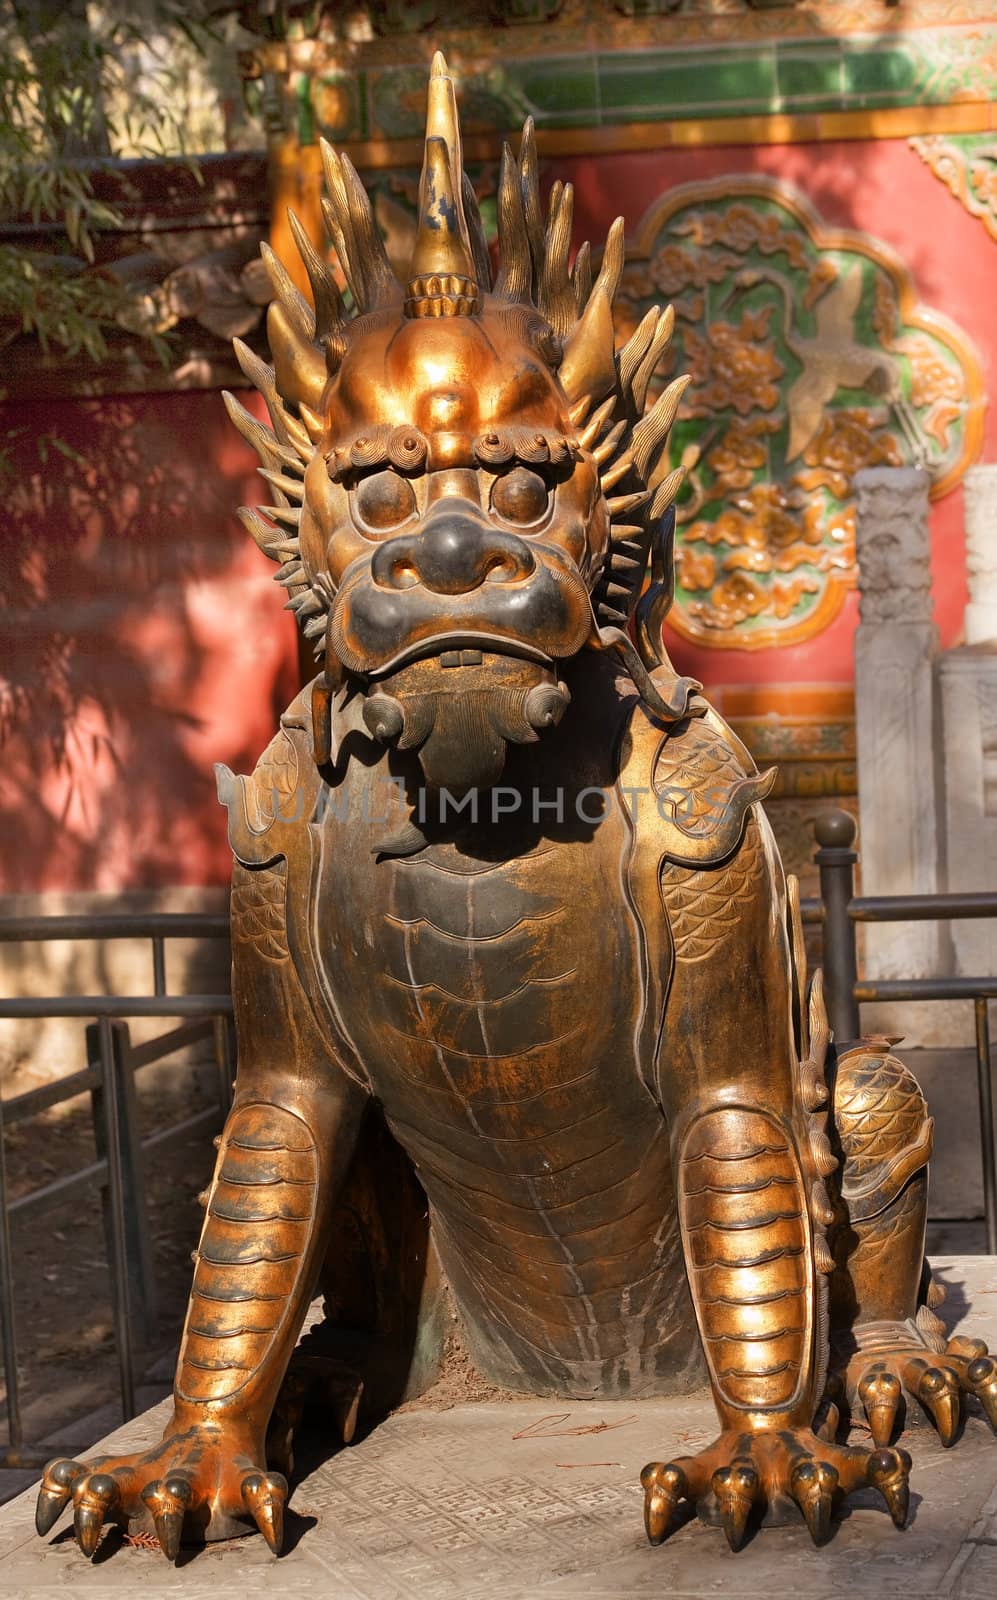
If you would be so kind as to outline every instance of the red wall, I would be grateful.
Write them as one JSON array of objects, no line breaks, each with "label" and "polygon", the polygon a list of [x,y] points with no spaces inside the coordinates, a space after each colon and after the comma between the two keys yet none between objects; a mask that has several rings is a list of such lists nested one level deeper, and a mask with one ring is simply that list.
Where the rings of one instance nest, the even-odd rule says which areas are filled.
[{"label": "red wall", "polygon": [[[11,409],[0,421],[21,430],[16,449],[17,483],[8,493],[0,538],[0,582],[5,610],[0,688],[0,881],[5,892],[56,889],[121,889],[228,883],[230,868],[223,813],[214,796],[213,761],[249,771],[295,689],[296,638],[268,563],[233,514],[240,503],[261,498],[255,457],[233,429],[216,392],[53,402]],[[43,432],[82,458],[74,462],[49,444],[47,463],[40,463],[34,439]]]}]

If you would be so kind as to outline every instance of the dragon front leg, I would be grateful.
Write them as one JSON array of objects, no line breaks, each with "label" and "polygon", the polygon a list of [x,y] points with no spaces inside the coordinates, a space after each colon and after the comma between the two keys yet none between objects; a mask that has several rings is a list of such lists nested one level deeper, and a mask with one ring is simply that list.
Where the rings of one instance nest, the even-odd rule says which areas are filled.
[{"label": "dragon front leg", "polygon": [[42,1479],[36,1509],[36,1530],[45,1536],[72,1501],[76,1541],[87,1556],[94,1554],[105,1522],[155,1532],[166,1558],[175,1560],[182,1540],[216,1540],[258,1527],[272,1550],[279,1552],[288,1486],[281,1473],[267,1469],[266,1440],[268,1425],[324,1253],[332,1208],[351,1162],[368,1095],[331,1059],[286,948],[274,958],[273,945],[235,937],[233,986],[239,1041],[239,1066],[235,1101],[222,1134],[200,1239],[174,1390],[174,1410],[161,1443],[136,1455],[50,1463]]},{"label": "dragon front leg", "polygon": [[[766,829],[752,822],[735,861],[695,871],[673,888],[663,873],[664,904],[672,913],[676,958],[658,1074],[659,1094],[671,1127],[678,1205],[688,1282],[721,1426],[716,1442],[695,1456],[648,1464],[643,1473],[647,1535],[657,1543],[680,1521],[682,1504],[721,1524],[732,1549],[740,1548],[751,1518],[777,1521],[801,1515],[817,1543],[827,1537],[835,1502],[861,1485],[878,1487],[896,1524],[903,1525],[907,1512],[910,1457],[895,1449],[848,1449],[833,1443],[834,1421],[815,1432],[828,1364],[828,1278],[834,1264],[824,1234],[834,1215],[826,1181],[839,1165],[828,1136],[829,1095],[824,1079],[824,1058],[829,1037],[818,975],[807,1006],[799,973],[803,943],[772,915],[782,899],[781,873]],[[684,940],[681,915],[693,892],[728,908],[724,950]]]}]

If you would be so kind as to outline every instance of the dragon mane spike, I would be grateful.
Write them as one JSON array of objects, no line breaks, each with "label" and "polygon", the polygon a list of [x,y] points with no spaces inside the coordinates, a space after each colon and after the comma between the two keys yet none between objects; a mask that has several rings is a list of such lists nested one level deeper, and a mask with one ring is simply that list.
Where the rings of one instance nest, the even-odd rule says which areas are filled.
[{"label": "dragon mane spike", "polygon": [[588,449],[600,438],[610,419],[615,408],[616,396],[612,393],[589,418],[583,430],[579,436],[579,444],[584,449]]},{"label": "dragon mane spike", "polygon": [[606,295],[611,307],[615,299],[624,263],[624,221],[622,217],[617,217],[609,229],[604,248],[602,262],[596,283]]},{"label": "dragon mane spike", "polygon": [[264,241],[260,246],[260,253],[273,288],[276,300],[283,305],[287,317],[295,331],[302,339],[313,341],[315,334],[315,319],[311,308],[305,298],[296,287],[286,269],[268,243]]},{"label": "dragon mane spike", "polygon": [[263,519],[257,511],[250,507],[239,507],[237,513],[239,519],[258,547],[269,559],[276,561],[280,559],[274,548],[274,542],[279,536],[277,530]]},{"label": "dragon mane spike", "polygon": [[479,206],[472,182],[465,171],[462,175],[462,192],[465,217],[476,279],[481,290],[488,291],[492,285],[492,274],[490,257]]},{"label": "dragon mane spike", "polygon": [[618,353],[617,362],[620,389],[629,407],[633,380],[650,345],[660,318],[660,308],[652,306],[641,320],[628,340]]},{"label": "dragon mane spike", "polygon": [[648,386],[663,353],[670,341],[674,327],[674,309],[670,305],[662,312],[648,349],[640,362],[631,384],[631,392],[635,415],[639,416],[643,412]]},{"label": "dragon mane spike", "polygon": [[317,443],[324,430],[323,418],[303,401],[299,406],[300,417],[308,437],[312,444]]},{"label": "dragon mane spike", "polygon": [[689,375],[683,375],[673,381],[659,397],[654,406],[634,428],[630,446],[636,468],[643,482],[649,483],[651,469],[674,421],[682,397],[691,380]]},{"label": "dragon mane spike", "polygon": [[604,495],[608,493],[633,467],[633,457],[630,449],[626,448],[610,462],[605,471],[601,475],[601,484]]},{"label": "dragon mane spike", "polygon": [[[593,459],[599,466],[614,457],[618,449],[626,424],[626,420],[620,420],[610,431],[592,450]],[[605,484],[603,486],[605,492]]]},{"label": "dragon mane spike", "polygon": [[686,466],[680,463],[659,485],[652,496],[649,512],[652,521],[661,518],[671,507],[681,487],[686,475]]},{"label": "dragon mane spike", "polygon": [[[260,359],[240,339],[234,338],[233,347],[241,368],[245,375],[263,396],[267,405],[276,441],[271,452],[275,458],[286,465],[301,468],[311,456],[311,443],[301,423],[286,411],[278,392],[276,371]],[[301,410],[308,411],[302,403]]]},{"label": "dragon mane spike", "polygon": [[367,191],[347,155],[340,155],[340,169],[347,197],[356,266],[363,279],[363,310],[379,309],[397,302],[400,292],[398,281],[388,259],[384,241],[376,221]]},{"label": "dragon mane spike", "polygon": [[286,446],[289,442],[289,435],[284,424],[286,415],[283,410],[277,392],[274,368],[268,365],[239,338],[232,339],[233,349],[242,372],[264,398],[267,405],[276,441]]},{"label": "dragon mane spike", "polygon": [[277,451],[278,442],[275,434],[247,411],[231,392],[226,390],[222,392],[222,398],[231,421],[242,436],[256,451],[263,465],[275,468],[279,462]]},{"label": "dragon mane spike", "polygon": [[532,117],[528,117],[523,127],[519,154],[520,184],[523,211],[531,256],[533,281],[538,284],[543,260],[544,230],[540,204],[538,163],[534,122]]},{"label": "dragon mane spike", "polygon": [[268,365],[239,337],[234,337],[232,341],[233,350],[241,370],[254,387],[267,398],[270,391],[275,392],[275,380],[274,369]]},{"label": "dragon mane spike", "polygon": [[362,284],[352,254],[355,248],[350,221],[348,200],[339,157],[325,138],[319,140],[326,191],[320,202],[324,221],[352,297],[358,309],[362,309]]},{"label": "dragon mane spike", "polygon": [[565,338],[575,324],[577,316],[574,293],[568,266],[573,218],[573,185],[556,185],[551,197],[551,206],[544,244],[544,257],[538,292],[538,308],[560,338]]},{"label": "dragon mane spike", "polygon": [[357,300],[345,235],[340,225],[335,208],[327,195],[323,195],[320,202],[325,227],[345,279],[349,291],[356,304]]},{"label": "dragon mane spike", "polygon": [[259,470],[261,476],[276,490],[285,496],[288,500],[295,499],[300,502],[303,494],[303,478],[291,478],[277,471],[262,466]]},{"label": "dragon mane spike", "polygon": [[616,388],[616,369],[614,355],[614,328],[611,306],[604,292],[596,285],[581,316],[571,327],[566,339],[559,371],[559,379],[569,399],[574,401],[585,395],[599,401]]},{"label": "dragon mane spike", "polygon": [[267,331],[276,379],[276,394],[296,404],[301,400],[317,402],[326,382],[325,357],[315,342],[315,317],[307,301],[296,288],[283,265],[266,242],[261,244],[261,253],[275,291],[267,316]]},{"label": "dragon mane spike", "polygon": [[345,319],[343,303],[332,271],[316,249],[293,209],[288,208],[287,215],[294,240],[311,285],[315,308],[315,341],[326,348],[326,354],[341,359],[343,345],[342,336],[342,325]]},{"label": "dragon mane spike", "polygon": [[592,287],[591,248],[589,243],[586,239],[579,248],[576,254],[571,276],[575,299],[576,312],[580,317],[588,301]]},{"label": "dragon mane spike", "polygon": [[324,218],[358,312],[362,313],[368,309],[368,280],[359,240],[356,233],[350,192],[344,167],[345,159],[323,140],[321,144],[322,161],[328,194],[321,204]]},{"label": "dragon mane spike", "polygon": [[555,179],[552,184],[548,198],[547,220],[544,229],[543,247],[545,256],[549,245],[551,235],[560,206],[565,184],[561,179]]},{"label": "dragon mane spike", "polygon": [[519,169],[508,143],[503,145],[499,181],[498,204],[499,269],[495,285],[496,295],[512,303],[530,302],[533,277],[532,260],[525,219]]},{"label": "dragon mane spike", "polygon": [[647,489],[642,489],[607,499],[607,506],[614,521],[618,520],[643,503],[647,500]]},{"label": "dragon mane spike", "polygon": [[302,513],[302,508],[300,504],[296,506],[265,505],[261,507],[263,514],[281,524],[296,530],[300,522]]}]

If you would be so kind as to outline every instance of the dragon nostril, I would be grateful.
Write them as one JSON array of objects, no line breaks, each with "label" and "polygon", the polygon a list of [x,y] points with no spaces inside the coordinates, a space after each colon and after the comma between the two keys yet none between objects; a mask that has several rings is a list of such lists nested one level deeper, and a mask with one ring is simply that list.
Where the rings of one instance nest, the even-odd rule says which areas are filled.
[{"label": "dragon nostril", "polygon": [[495,550],[486,555],[482,568],[482,577],[484,582],[514,582],[529,576],[535,570],[535,560],[531,552],[525,548],[521,550]]},{"label": "dragon nostril", "polygon": [[486,558],[483,567],[483,577],[485,581],[506,581],[515,576],[515,564],[506,552],[495,552]]},{"label": "dragon nostril", "polygon": [[410,560],[397,560],[391,566],[389,574],[391,585],[396,588],[408,588],[416,585],[419,581],[418,575]]}]

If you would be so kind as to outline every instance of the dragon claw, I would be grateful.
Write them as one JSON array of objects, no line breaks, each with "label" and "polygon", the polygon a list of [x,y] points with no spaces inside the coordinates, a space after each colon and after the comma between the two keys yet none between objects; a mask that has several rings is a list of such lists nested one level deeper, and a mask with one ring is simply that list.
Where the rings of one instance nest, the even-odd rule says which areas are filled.
[{"label": "dragon claw", "polygon": [[875,1446],[882,1447],[890,1443],[902,1397],[902,1386],[898,1377],[890,1371],[875,1368],[866,1373],[858,1384],[858,1396],[862,1403]]},{"label": "dragon claw", "polygon": [[275,1472],[268,1473],[252,1472],[243,1479],[241,1489],[244,1504],[253,1517],[269,1548],[275,1555],[279,1555],[283,1541],[283,1528],[284,1510],[289,1493],[287,1481],[282,1474]]},{"label": "dragon claw", "polygon": [[75,1507],[74,1518],[74,1531],[77,1544],[85,1556],[92,1557],[97,1548],[106,1516],[120,1499],[120,1490],[116,1481],[111,1475],[97,1472],[78,1480],[73,1490]]},{"label": "dragon claw", "polygon": [[660,1544],[670,1530],[679,1501],[688,1494],[688,1482],[682,1469],[675,1464],[649,1463],[641,1472],[641,1482],[645,1492],[644,1515],[648,1540],[653,1545]]},{"label": "dragon claw", "polygon": [[143,1489],[141,1497],[152,1516],[155,1529],[163,1553],[167,1560],[174,1564],[178,1556],[182,1537],[184,1518],[192,1503],[193,1495],[191,1484],[186,1478],[178,1474],[172,1474],[164,1480],[155,1480]]},{"label": "dragon claw", "polygon": [[751,1510],[760,1488],[759,1475],[748,1461],[734,1461],[730,1466],[718,1468],[712,1475],[711,1486],[716,1498],[725,1535],[732,1551],[740,1550]]},{"label": "dragon claw", "polygon": [[915,1383],[914,1393],[932,1417],[943,1446],[948,1447],[954,1442],[961,1417],[961,1397],[958,1375],[949,1367],[930,1366],[921,1372]]},{"label": "dragon claw", "polygon": [[804,1517],[814,1543],[820,1545],[826,1542],[830,1534],[832,1503],[839,1481],[839,1475],[834,1467],[816,1460],[804,1460],[793,1469],[790,1480],[790,1491]]},{"label": "dragon claw", "polygon": [[997,1433],[997,1362],[985,1352],[971,1360],[966,1372],[968,1391],[978,1399],[986,1415],[992,1429]]},{"label": "dragon claw", "polygon": [[43,1537],[48,1534],[71,1499],[75,1482],[86,1474],[86,1468],[69,1458],[61,1458],[52,1462],[46,1467],[38,1493],[35,1514],[35,1525],[38,1535]]},{"label": "dragon claw", "polygon": [[897,1529],[903,1529],[906,1523],[909,1507],[909,1476],[912,1463],[907,1451],[891,1448],[876,1449],[869,1457],[866,1466],[866,1481],[883,1495],[892,1519]]}]

